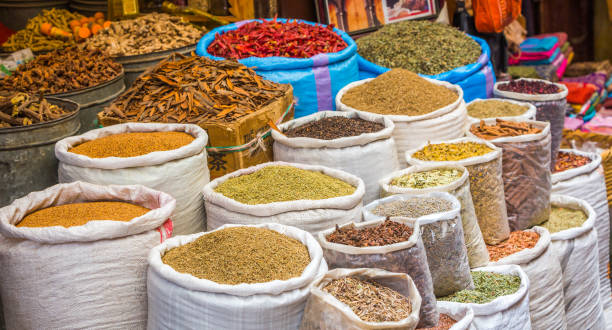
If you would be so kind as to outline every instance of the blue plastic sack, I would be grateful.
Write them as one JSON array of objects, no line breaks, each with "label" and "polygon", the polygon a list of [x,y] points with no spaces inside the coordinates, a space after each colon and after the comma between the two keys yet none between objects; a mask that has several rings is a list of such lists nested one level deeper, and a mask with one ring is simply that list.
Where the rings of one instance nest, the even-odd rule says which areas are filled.
[{"label": "blue plastic sack", "polygon": [[[482,52],[477,62],[453,69],[453,70],[441,73],[437,75],[427,75],[419,74],[421,76],[443,81],[458,85],[463,89],[465,102],[469,102],[477,98],[484,99],[491,97],[493,93],[493,89],[495,82],[495,77],[492,65],[490,59],[490,49],[485,40],[469,35],[473,39],[481,46]],[[376,77],[390,69],[375,64],[359,56],[359,78],[363,79]]]},{"label": "blue plastic sack", "polygon": [[[298,118],[318,111],[327,110],[335,110],[335,97],[339,90],[349,83],[359,80],[359,73],[357,47],[353,39],[341,30],[334,28],[334,32],[338,34],[347,43],[347,47],[339,52],[316,55],[310,58],[303,59],[283,57],[251,57],[238,60],[243,64],[254,69],[258,74],[269,80],[281,83],[290,83],[293,87],[293,91],[296,102],[294,118]],[[207,48],[214,40],[217,33],[221,34],[226,31],[237,29],[244,24],[256,20],[246,20],[216,28],[204,35],[198,43],[196,49],[196,54],[217,60],[222,60],[223,58],[214,56],[207,52]],[[307,21],[297,20],[312,25],[317,24]],[[278,18],[278,22],[285,22],[288,20]]]}]

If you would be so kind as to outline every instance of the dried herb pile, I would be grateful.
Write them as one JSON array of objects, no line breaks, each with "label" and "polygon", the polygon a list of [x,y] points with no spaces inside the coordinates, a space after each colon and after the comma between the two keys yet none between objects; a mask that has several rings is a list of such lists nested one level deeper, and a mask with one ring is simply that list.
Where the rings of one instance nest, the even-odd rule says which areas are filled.
[{"label": "dried herb pile", "polygon": [[456,93],[443,86],[430,82],[410,71],[403,69],[393,69],[372,80],[349,89],[342,97],[341,103],[358,110],[387,115],[400,115],[415,116],[429,113],[449,105],[456,101],[458,97]]},{"label": "dried herb pile", "polygon": [[67,116],[73,112],[50,103],[42,97],[20,92],[12,92],[2,91],[0,94],[0,128],[24,126],[58,119]]},{"label": "dried herb pile", "polygon": [[482,271],[472,271],[471,273],[475,288],[474,290],[462,290],[446,297],[438,298],[438,300],[462,303],[466,303],[485,304],[490,302],[499,297],[513,294],[519,289],[521,281],[520,276],[502,274]]},{"label": "dried herb pile", "polygon": [[344,137],[357,136],[363,134],[378,132],[384,128],[384,125],[379,123],[367,121],[360,118],[350,118],[338,116],[333,116],[320,119],[291,129],[284,132],[285,135],[289,137],[308,137],[317,139],[330,140],[336,139]]},{"label": "dried herb pile", "polygon": [[498,100],[482,100],[484,101],[473,102],[467,106],[468,115],[475,118],[482,118],[505,117],[512,117],[521,115],[525,113],[529,108],[528,106],[523,106],[509,102]]},{"label": "dried herb pile", "polygon": [[336,230],[325,237],[330,242],[358,247],[381,246],[403,242],[408,240],[413,233],[413,229],[405,224],[389,220],[386,220],[382,223],[373,227],[357,228],[353,224],[340,227],[336,224]]},{"label": "dried herb pile", "polygon": [[557,85],[547,82],[539,80],[513,80],[506,83],[497,85],[499,90],[504,91],[527,94],[553,94],[561,92],[561,89]]},{"label": "dried herb pile", "polygon": [[421,328],[417,328],[417,330],[448,330],[457,322],[448,315],[443,313],[440,313],[440,318],[438,323],[435,327]]},{"label": "dried herb pile", "polygon": [[464,173],[458,169],[434,169],[427,171],[410,173],[392,179],[389,185],[406,188],[419,189],[423,189],[447,185],[459,180]]},{"label": "dried herb pile", "polygon": [[67,204],[45,208],[29,214],[20,221],[16,226],[19,227],[40,227],[61,226],[65,227],[80,226],[85,224],[90,221],[95,220],[129,221],[135,218],[143,215],[149,211],[147,208],[129,203],[121,202],[87,202],[81,203]]},{"label": "dried herb pile", "polygon": [[380,216],[391,217],[395,217],[397,216],[415,218],[436,213],[445,212],[452,209],[452,203],[449,201],[444,199],[432,197],[415,197],[408,199],[395,201],[379,205],[371,212]]},{"label": "dried herb pile", "polygon": [[488,140],[491,140],[502,137],[510,137],[531,134],[539,134],[542,130],[529,123],[523,122],[508,121],[497,118],[495,125],[487,125],[482,119],[478,125],[472,125],[470,128],[470,132],[480,138]]},{"label": "dried herb pile", "polygon": [[115,62],[111,58],[99,51],[83,51],[74,46],[62,50],[58,50],[38,56],[26,63],[19,66],[13,75],[5,77],[0,83],[0,89],[14,91],[50,94],[62,93],[95,86],[111,80],[119,75],[122,71],[121,65]]},{"label": "dried herb pile", "polygon": [[205,234],[194,241],[167,251],[161,260],[178,272],[190,274],[201,279],[206,279],[217,283],[234,285],[242,283],[262,283],[277,280],[287,280],[295,277],[299,277],[310,262],[310,257],[307,247],[297,240],[272,230],[262,228],[241,226],[227,228]]},{"label": "dried herb pile", "polygon": [[227,31],[221,34],[216,34],[215,39],[208,47],[208,52],[213,55],[226,58],[239,59],[250,57],[269,57],[273,56],[297,58],[308,58],[318,54],[337,52],[347,47],[346,42],[337,34],[333,30],[333,25],[323,26],[318,24],[312,25],[294,20],[283,23],[274,18],[273,20],[258,20],[247,23],[234,30]]},{"label": "dried herb pile", "polygon": [[562,172],[571,169],[580,167],[585,165],[591,162],[591,159],[588,157],[566,152],[559,151],[557,155],[557,159],[556,160],[554,169],[554,173]]},{"label": "dried herb pile", "polygon": [[319,172],[311,171],[289,166],[281,166],[274,165],[264,167],[253,173],[231,178],[218,185],[214,191],[242,203],[251,205],[300,200],[319,200],[349,195],[355,192],[357,188],[341,180]]},{"label": "dried herb pile", "polygon": [[491,261],[494,262],[499,260],[505,257],[521,251],[525,249],[530,249],[536,246],[539,239],[540,235],[533,231],[514,231],[510,233],[510,237],[505,241],[496,245],[487,245],[487,247]]},{"label": "dried herb pile", "polygon": [[162,13],[150,13],[143,16],[133,19],[124,20],[113,22],[108,29],[103,30],[99,33],[88,39],[85,45],[88,49],[93,50],[99,49],[114,57],[137,55],[169,50],[183,47],[197,43],[202,36],[203,32],[194,26],[185,21],[180,17],[170,15]]},{"label": "dried herb pile", "polygon": [[577,209],[573,209],[555,206],[552,206],[550,215],[549,220],[545,222],[540,225],[550,231],[550,233],[555,233],[572,228],[579,227],[585,223],[587,219],[587,215],[581,210]]},{"label": "dried herb pile", "polygon": [[252,70],[237,62],[228,60],[216,61],[195,55],[185,56],[175,53],[152,69],[139,77],[129,89],[118,97],[111,105],[104,110],[104,115],[129,121],[200,124],[210,122],[230,122],[254,112],[283,96],[289,90],[289,85],[278,84],[261,78]]},{"label": "dried herb pile", "polygon": [[121,157],[135,157],[158,151],[165,151],[177,149],[193,142],[195,138],[189,134],[182,132],[139,132],[137,133],[125,133],[112,135],[85,142],[68,150],[70,152],[83,155],[92,158]]},{"label": "dried herb pile", "polygon": [[478,43],[462,32],[448,25],[426,21],[404,21],[396,23],[384,25],[381,29],[357,40],[359,54],[367,60],[384,67],[393,68],[404,68],[420,74],[433,75],[439,74],[477,61],[482,51]]},{"label": "dried herb pile", "polygon": [[322,290],[329,293],[341,302],[349,306],[354,313],[362,320],[368,322],[396,322],[409,317],[412,310],[411,302],[407,298],[396,291],[371,280],[364,281],[353,277],[347,277],[334,280],[324,286]]},{"label": "dried herb pile", "polygon": [[431,161],[455,161],[478,156],[482,156],[494,150],[493,149],[484,144],[473,142],[461,142],[457,143],[450,143],[429,144],[413,154],[412,157],[422,160]]}]

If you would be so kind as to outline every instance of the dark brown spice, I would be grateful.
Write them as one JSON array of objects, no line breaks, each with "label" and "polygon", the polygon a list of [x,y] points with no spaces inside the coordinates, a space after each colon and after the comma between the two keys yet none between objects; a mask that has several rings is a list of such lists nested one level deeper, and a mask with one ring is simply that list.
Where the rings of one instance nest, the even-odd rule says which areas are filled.
[{"label": "dark brown spice", "polygon": [[336,226],[336,230],[325,238],[330,242],[358,247],[377,246],[382,246],[407,241],[412,234],[413,230],[412,228],[404,224],[386,219],[382,224],[372,227],[358,229],[353,224],[342,227]]},{"label": "dark brown spice", "polygon": [[487,125],[482,119],[478,125],[471,125],[470,132],[480,138],[487,140],[491,140],[502,137],[511,137],[523,135],[540,133],[542,130],[526,122],[518,122],[508,121],[497,118],[495,125]]},{"label": "dark brown spice", "polygon": [[379,123],[367,121],[360,118],[350,118],[338,116],[333,116],[320,119],[316,121],[305,124],[301,126],[295,127],[283,133],[289,137],[308,137],[317,139],[330,140],[344,137],[357,136],[363,134],[377,132],[383,129],[384,125]]},{"label": "dark brown spice", "polygon": [[433,327],[423,328],[417,328],[417,330],[448,330],[457,322],[448,315],[443,313],[440,313],[440,319],[437,325],[438,326]]},{"label": "dark brown spice", "polygon": [[532,94],[553,94],[558,93],[561,91],[558,86],[551,83],[545,81],[535,80],[524,80],[513,80],[503,84],[499,84],[498,87],[499,90],[513,92],[517,93]]},{"label": "dark brown spice", "polygon": [[25,126],[33,124],[55,120],[66,116],[73,113],[65,109],[50,103],[42,97],[20,92],[14,92],[2,91],[0,94],[0,128],[21,126]]}]

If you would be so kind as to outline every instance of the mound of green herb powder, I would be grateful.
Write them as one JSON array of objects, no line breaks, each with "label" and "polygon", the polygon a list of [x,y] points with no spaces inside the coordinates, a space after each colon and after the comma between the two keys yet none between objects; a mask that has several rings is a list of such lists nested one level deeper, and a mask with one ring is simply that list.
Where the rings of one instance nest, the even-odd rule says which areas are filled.
[{"label": "mound of green herb powder", "polygon": [[481,47],[477,42],[459,30],[448,25],[426,21],[405,21],[386,25],[377,31],[357,40],[358,53],[366,59],[378,65],[389,68],[404,68],[420,74],[433,75],[439,74],[477,61],[481,53]]},{"label": "mound of green herb powder", "polygon": [[438,300],[462,303],[470,303],[483,304],[488,303],[499,297],[512,294],[516,292],[520,286],[521,280],[519,276],[480,271],[471,271],[475,289],[471,290],[462,290],[446,297],[438,298]]},{"label": "mound of green herb powder", "polygon": [[581,210],[552,206],[550,215],[549,220],[540,225],[541,226],[548,229],[550,233],[554,233],[562,231],[568,229],[582,226],[587,219],[587,215]]},{"label": "mound of green herb powder", "polygon": [[463,172],[457,169],[435,169],[427,171],[406,174],[392,179],[389,185],[405,188],[420,189],[433,188],[431,187],[444,186],[450,184],[461,178]]},{"label": "mound of green herb powder", "polygon": [[355,193],[356,187],[336,178],[318,172],[306,170],[290,166],[267,166],[253,173],[231,178],[217,186],[214,191],[242,203],[251,205],[277,202],[301,200],[319,200],[349,195]]}]

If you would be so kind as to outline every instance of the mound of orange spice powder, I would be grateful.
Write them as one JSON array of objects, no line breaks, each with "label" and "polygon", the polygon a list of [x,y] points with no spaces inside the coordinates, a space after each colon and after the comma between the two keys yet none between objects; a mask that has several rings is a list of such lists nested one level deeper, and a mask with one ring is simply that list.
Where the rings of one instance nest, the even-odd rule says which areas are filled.
[{"label": "mound of orange spice powder", "polygon": [[157,151],[167,151],[177,149],[189,144],[196,139],[192,136],[184,132],[178,132],[173,131],[169,132],[144,132],[124,133],[102,137],[97,139],[85,142],[67,151],[87,156],[91,158],[122,157],[124,158],[140,156]]},{"label": "mound of orange spice powder", "polygon": [[526,249],[533,248],[537,243],[540,237],[538,233],[531,231],[514,231],[510,233],[510,237],[505,241],[497,245],[487,245],[487,247],[491,261],[494,262],[505,257],[523,250]]}]

